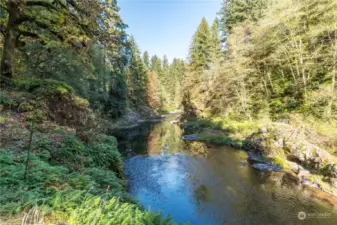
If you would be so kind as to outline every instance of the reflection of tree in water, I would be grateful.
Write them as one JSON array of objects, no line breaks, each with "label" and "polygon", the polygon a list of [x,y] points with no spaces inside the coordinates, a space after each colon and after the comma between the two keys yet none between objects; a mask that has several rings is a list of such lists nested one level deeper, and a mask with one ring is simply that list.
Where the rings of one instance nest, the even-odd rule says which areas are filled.
[{"label": "reflection of tree in water", "polygon": [[185,147],[186,150],[190,152],[191,155],[206,155],[207,153],[207,145],[205,143],[197,142],[186,142]]},{"label": "reflection of tree in water", "polygon": [[209,192],[208,188],[204,185],[200,185],[199,187],[194,190],[194,197],[197,203],[200,204],[202,202],[207,202],[207,197]]},{"label": "reflection of tree in water", "polygon": [[170,123],[170,122],[166,121],[164,122],[156,125],[153,130],[149,133],[147,141],[147,145],[148,153],[153,154],[166,154],[179,152],[183,150],[184,148],[184,142],[181,140],[182,132],[179,126]]}]

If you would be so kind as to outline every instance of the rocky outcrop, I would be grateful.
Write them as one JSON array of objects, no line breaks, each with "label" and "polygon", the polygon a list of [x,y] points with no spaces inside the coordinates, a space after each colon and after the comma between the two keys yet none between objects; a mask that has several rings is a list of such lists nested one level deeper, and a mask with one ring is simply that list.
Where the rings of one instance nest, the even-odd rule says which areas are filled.
[{"label": "rocky outcrop", "polygon": [[285,169],[291,176],[296,178],[295,180],[303,185],[314,187],[334,195],[337,195],[337,172],[336,157],[332,155],[321,147],[320,142],[313,138],[315,135],[311,132],[305,130],[297,129],[289,125],[281,123],[274,123],[268,125],[254,133],[248,138],[251,147],[256,153],[264,155],[266,158],[281,157],[285,160]]},{"label": "rocky outcrop", "polygon": [[[310,169],[318,170],[323,168],[327,165],[334,165],[336,162],[336,158],[326,151],[320,147],[312,143],[310,139],[306,136],[304,132],[298,129],[294,128],[289,125],[280,123],[273,123],[275,124],[268,125],[250,136],[249,139],[252,148],[268,157],[272,157],[278,154],[285,155],[288,160],[299,163],[301,165]],[[329,171],[331,175],[336,173],[337,171],[334,171],[336,167]]]},{"label": "rocky outcrop", "polygon": [[244,149],[248,151],[248,160],[254,169],[261,171],[279,172],[284,171],[283,179],[291,181],[300,184],[320,189],[330,194],[337,196],[337,162],[336,157],[332,155],[323,148],[327,146],[325,139],[320,137],[312,131],[305,128],[297,129],[286,123],[272,123],[263,125],[262,127],[244,140],[230,140],[222,131],[185,123],[183,126],[185,134],[182,139],[186,141],[197,141],[215,143],[223,144],[238,148]]}]

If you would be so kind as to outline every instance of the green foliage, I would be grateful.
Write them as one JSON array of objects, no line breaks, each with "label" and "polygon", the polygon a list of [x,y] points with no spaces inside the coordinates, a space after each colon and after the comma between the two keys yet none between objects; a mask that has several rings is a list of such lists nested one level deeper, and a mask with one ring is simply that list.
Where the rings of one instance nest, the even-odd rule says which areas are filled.
[{"label": "green foliage", "polygon": [[228,34],[234,26],[247,20],[256,21],[262,17],[264,11],[267,7],[270,0],[223,0],[222,4],[222,8],[219,13],[221,17],[220,19],[222,26],[223,31],[227,37]]},{"label": "green foliage", "polygon": [[19,88],[23,88],[25,91],[33,93],[39,96],[40,97],[58,96],[62,96],[68,93],[74,93],[74,91],[72,87],[71,87],[67,84],[63,82],[58,81],[51,79],[44,79],[32,78],[30,79],[22,80],[18,80],[16,81],[17,85]]},{"label": "green foliage", "polygon": [[335,176],[337,174],[333,174],[333,173],[337,173],[334,171],[337,171],[337,164],[328,164],[326,165],[322,168],[320,170],[320,174],[324,175],[325,176],[331,176],[331,175]]},{"label": "green foliage", "polygon": [[17,106],[18,104],[17,102],[9,97],[7,93],[1,90],[0,93],[0,105],[9,106],[9,108],[13,108]]},{"label": "green foliage", "polygon": [[65,185],[65,177],[69,170],[64,167],[51,166],[42,160],[34,154],[31,154],[30,159],[30,166],[27,180],[23,179],[25,167],[24,162],[27,154],[17,155],[9,150],[1,149],[0,154],[1,192],[7,194],[2,194],[0,200],[1,206],[0,213],[14,213],[22,210],[35,204],[40,204],[50,199],[56,191],[58,189],[63,185]]},{"label": "green foliage", "polygon": [[128,224],[139,224],[150,225],[154,224],[169,225],[174,224],[170,218],[161,218],[160,214],[142,211],[132,204],[122,203],[116,198],[106,201],[96,197],[97,198],[89,198],[85,199],[81,205],[73,210],[72,210],[68,221],[70,225],[89,225],[93,224],[102,225],[109,224],[113,225]]},{"label": "green foliage", "polygon": [[115,137],[103,135],[101,135],[96,137],[92,144],[89,145],[87,149],[87,153],[92,159],[92,166],[96,167],[100,167],[105,169],[109,169],[115,171],[120,178],[123,174],[123,162],[120,154],[117,148],[117,141]]},{"label": "green foliage", "polygon": [[144,64],[140,55],[140,51],[133,37],[131,37],[129,41],[130,45],[129,50],[131,55],[126,73],[126,82],[128,89],[128,98],[134,106],[141,105],[147,105],[147,96],[146,92],[147,76],[147,72],[145,64]]},{"label": "green foliage", "polygon": [[195,71],[199,73],[205,69],[206,69],[210,68],[211,58],[211,42],[210,40],[211,36],[211,32],[208,24],[205,18],[203,18],[195,34],[194,34],[192,42],[190,47],[189,58],[190,64],[193,69],[193,71]]}]

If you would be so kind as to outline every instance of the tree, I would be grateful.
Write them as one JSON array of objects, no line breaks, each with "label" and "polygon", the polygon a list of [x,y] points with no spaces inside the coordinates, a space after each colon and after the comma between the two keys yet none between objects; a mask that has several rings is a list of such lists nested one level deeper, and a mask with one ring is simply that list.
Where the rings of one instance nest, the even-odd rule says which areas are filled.
[{"label": "tree", "polygon": [[218,19],[215,19],[212,25],[210,35],[210,56],[212,60],[213,63],[219,60],[222,56],[222,47],[219,35],[219,23]]},{"label": "tree", "polygon": [[204,69],[208,69],[210,65],[211,60],[211,56],[210,47],[211,46],[210,37],[211,37],[210,32],[209,26],[205,18],[203,18],[196,32],[193,37],[192,43],[190,47],[189,55],[189,59],[192,70],[197,72],[199,73],[203,71]]},{"label": "tree", "polygon": [[222,41],[225,42],[227,37],[231,31],[234,26],[247,20],[255,22],[263,16],[263,12],[267,7],[270,0],[223,0],[221,9],[219,13],[220,17],[220,26],[223,33],[223,37]]},{"label": "tree", "polygon": [[151,70],[157,72],[157,74],[161,74],[162,72],[162,66],[161,59],[156,55],[155,55],[151,57]]},{"label": "tree", "polygon": [[2,0],[0,6],[6,13],[5,19],[0,20],[0,30],[4,38],[2,62],[1,63],[1,74],[10,78],[13,76],[13,61],[15,57],[15,50],[22,47],[28,42],[32,40],[38,40],[43,44],[53,41],[60,41],[79,49],[90,45],[89,39],[95,39],[107,45],[111,45],[121,34],[119,29],[125,26],[120,19],[117,6],[115,1],[101,1],[97,0],[91,1],[83,1],[79,2],[72,0]]},{"label": "tree", "polygon": [[150,67],[150,62],[149,55],[147,51],[145,51],[143,55],[143,61],[147,69],[151,68]]},{"label": "tree", "polygon": [[147,104],[146,88],[147,82],[147,71],[140,55],[140,51],[139,48],[136,43],[134,38],[131,36],[129,41],[130,45],[129,52],[130,50],[130,58],[128,63],[128,67],[126,72],[127,76],[127,85],[129,93],[129,99],[134,105]]}]

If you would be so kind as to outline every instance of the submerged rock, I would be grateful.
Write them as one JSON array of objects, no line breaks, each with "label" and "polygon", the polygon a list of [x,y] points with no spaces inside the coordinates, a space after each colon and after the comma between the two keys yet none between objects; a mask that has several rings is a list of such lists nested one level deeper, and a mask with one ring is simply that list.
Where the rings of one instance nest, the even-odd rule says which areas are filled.
[{"label": "submerged rock", "polygon": [[253,164],[252,167],[257,170],[260,171],[268,171],[281,172],[282,170],[281,168],[277,166],[272,164],[260,163],[255,163],[257,164]]}]

